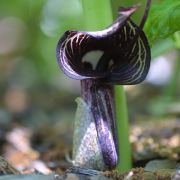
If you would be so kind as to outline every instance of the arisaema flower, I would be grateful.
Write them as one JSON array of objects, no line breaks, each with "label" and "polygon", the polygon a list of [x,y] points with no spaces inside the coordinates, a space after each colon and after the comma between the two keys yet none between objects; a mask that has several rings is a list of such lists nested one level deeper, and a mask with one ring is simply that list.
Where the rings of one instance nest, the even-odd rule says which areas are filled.
[{"label": "arisaema flower", "polygon": [[[71,78],[81,80],[82,96],[85,102],[89,105],[93,121],[94,121],[97,133],[97,142],[99,145],[103,161],[103,167],[100,169],[111,169],[116,166],[118,159],[118,153],[116,133],[115,111],[114,104],[113,85],[121,84],[122,85],[131,85],[140,83],[145,79],[149,69],[151,56],[150,53],[150,48],[146,37],[142,29],[146,19],[149,7],[150,1],[148,1],[144,16],[139,26],[134,23],[129,17],[138,9],[138,6],[134,6],[129,8],[121,8],[119,11],[119,16],[113,24],[104,30],[94,32],[72,31],[67,31],[60,39],[57,46],[57,58],[59,66],[64,73]],[[77,161],[75,164],[86,166],[97,169],[98,165],[97,166],[90,162],[84,162],[82,163]]]}]

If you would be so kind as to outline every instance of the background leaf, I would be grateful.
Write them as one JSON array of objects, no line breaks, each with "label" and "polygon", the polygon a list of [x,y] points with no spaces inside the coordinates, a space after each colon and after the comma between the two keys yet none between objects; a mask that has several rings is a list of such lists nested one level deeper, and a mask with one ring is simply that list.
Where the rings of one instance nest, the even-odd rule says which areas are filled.
[{"label": "background leaf", "polygon": [[144,29],[147,36],[149,40],[150,44],[153,44],[156,40],[161,39],[167,38],[168,37],[177,31],[180,30],[180,1],[178,0],[163,0],[158,3],[154,4],[152,2],[152,5],[150,11],[149,16]]}]

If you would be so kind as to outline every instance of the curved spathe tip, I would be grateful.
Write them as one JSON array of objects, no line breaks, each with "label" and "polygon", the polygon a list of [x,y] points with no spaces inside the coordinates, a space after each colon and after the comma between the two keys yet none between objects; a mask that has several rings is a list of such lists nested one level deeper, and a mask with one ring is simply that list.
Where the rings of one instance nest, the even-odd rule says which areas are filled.
[{"label": "curved spathe tip", "polygon": [[90,78],[99,79],[102,83],[115,84],[135,84],[139,83],[144,80],[147,74],[149,69],[151,56],[150,54],[150,50],[147,39],[144,33],[141,28],[140,28],[129,19],[132,14],[138,9],[138,6],[134,6],[130,8],[121,8],[120,15],[114,23],[106,29],[101,31],[91,32],[71,31],[67,31],[61,38],[58,43],[57,48],[56,54],[58,63],[63,72],[68,76],[72,78],[80,80]]}]

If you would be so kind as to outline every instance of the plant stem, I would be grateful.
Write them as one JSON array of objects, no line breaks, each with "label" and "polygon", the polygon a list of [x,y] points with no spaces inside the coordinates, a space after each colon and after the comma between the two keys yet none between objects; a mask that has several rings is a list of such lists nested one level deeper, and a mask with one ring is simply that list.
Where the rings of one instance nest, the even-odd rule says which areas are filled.
[{"label": "plant stem", "polygon": [[[126,171],[130,169],[131,167],[131,153],[129,139],[128,117],[127,112],[127,108],[124,91],[122,86],[117,86],[115,89],[116,110],[117,114],[117,129],[119,145],[119,163],[117,167],[118,170],[122,171]],[[85,21],[84,29],[89,31],[92,30],[100,30],[108,26],[112,23],[113,19],[110,0],[82,0],[83,9],[84,13],[84,23]]]},{"label": "plant stem", "polygon": [[84,15],[84,25],[85,30],[92,31],[100,30],[106,27],[112,23],[113,19],[111,9],[111,5],[109,0],[82,0],[83,9]]},{"label": "plant stem", "polygon": [[123,87],[124,86],[116,86],[115,89],[115,96],[116,110],[117,126],[118,138],[119,144],[119,158],[120,160],[118,165],[117,168],[120,172],[124,172],[128,170],[132,167],[131,152],[131,148],[129,138],[129,130],[128,113],[125,94]]}]

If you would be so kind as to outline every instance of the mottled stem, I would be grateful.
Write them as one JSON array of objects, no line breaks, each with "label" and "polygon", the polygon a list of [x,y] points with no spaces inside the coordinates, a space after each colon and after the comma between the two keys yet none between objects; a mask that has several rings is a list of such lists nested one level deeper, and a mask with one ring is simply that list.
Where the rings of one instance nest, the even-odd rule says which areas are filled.
[{"label": "mottled stem", "polygon": [[114,90],[113,86],[101,84],[100,81],[92,79],[81,80],[81,91],[82,97],[84,100],[89,106],[93,117],[95,121],[96,128],[98,140],[98,142],[100,146],[100,150],[102,153],[103,159],[106,166],[106,169],[113,169],[116,165],[118,160],[117,153],[117,144],[115,118]]}]

